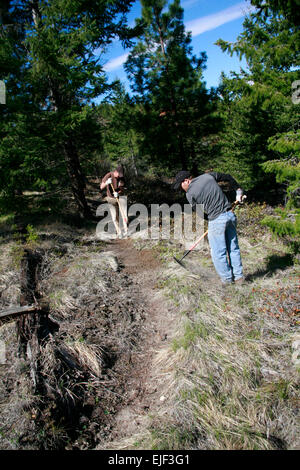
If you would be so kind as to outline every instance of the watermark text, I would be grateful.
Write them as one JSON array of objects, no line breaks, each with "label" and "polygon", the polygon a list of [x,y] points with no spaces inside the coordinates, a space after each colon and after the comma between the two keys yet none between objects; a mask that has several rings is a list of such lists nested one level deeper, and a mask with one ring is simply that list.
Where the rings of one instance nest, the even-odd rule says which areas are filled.
[{"label": "watermark text", "polygon": [[[96,215],[102,219],[97,223],[96,232],[97,238],[103,239],[112,238],[118,238],[121,232],[129,237],[155,240],[164,239],[191,242],[195,242],[204,231],[203,205],[197,204],[194,211],[189,204],[184,204],[183,209],[180,204],[174,204],[170,206],[167,204],[151,204],[149,208],[142,204],[133,204],[127,209],[127,197],[120,197],[119,204],[123,205],[118,213],[118,205],[108,203],[102,204],[97,208]],[[124,222],[124,213],[128,217],[129,223]]]},{"label": "watermark text", "polygon": [[292,103],[295,104],[299,104],[300,102],[300,80],[297,80],[292,83],[292,91],[293,89],[292,96]]},{"label": "watermark text", "polygon": [[4,104],[5,106],[6,102],[6,86],[4,81],[2,80],[0,80],[0,104]]},{"label": "watermark text", "polygon": [[0,365],[6,363],[6,346],[4,341],[2,340],[0,340]]}]

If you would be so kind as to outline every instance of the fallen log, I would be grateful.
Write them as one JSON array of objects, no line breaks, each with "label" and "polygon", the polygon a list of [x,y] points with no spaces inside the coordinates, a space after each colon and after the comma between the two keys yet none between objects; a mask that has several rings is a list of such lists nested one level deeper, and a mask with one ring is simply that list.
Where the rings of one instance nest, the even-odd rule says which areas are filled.
[{"label": "fallen log", "polygon": [[16,315],[26,313],[30,313],[38,311],[41,309],[39,306],[35,305],[28,305],[26,306],[20,306],[9,308],[10,309],[0,311],[0,318],[4,318],[4,317]]},{"label": "fallen log", "polygon": [[[21,262],[20,285],[21,294],[20,297],[20,307],[37,304],[36,299],[38,297],[38,279],[39,269],[42,258],[42,256],[40,252],[25,249]],[[19,341],[19,354],[26,358],[26,352],[27,344],[32,338],[32,337],[37,335],[40,322],[40,315],[35,311],[34,314],[29,316],[27,315],[21,315],[17,322],[17,334]]]}]

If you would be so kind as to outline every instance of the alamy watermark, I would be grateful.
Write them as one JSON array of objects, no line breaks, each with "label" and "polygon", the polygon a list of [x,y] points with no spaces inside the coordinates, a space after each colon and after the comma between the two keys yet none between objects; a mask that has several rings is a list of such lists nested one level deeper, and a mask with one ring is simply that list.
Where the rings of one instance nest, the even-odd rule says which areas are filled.
[{"label": "alamy watermark", "polygon": [[[204,232],[203,206],[199,204],[195,206],[194,212],[190,204],[184,204],[184,208],[178,203],[170,206],[167,204],[152,204],[148,207],[142,204],[134,204],[127,208],[127,197],[119,197],[118,206],[108,203],[100,205],[97,209],[96,215],[103,218],[98,223],[96,229],[97,238],[103,239],[112,238],[110,239],[118,238],[120,234],[135,238],[150,239],[154,240],[163,239],[191,242],[195,242]],[[119,217],[116,215],[119,211]],[[129,223],[126,222],[129,218]]]},{"label": "alamy watermark", "polygon": [[297,80],[292,83],[292,103],[295,104],[300,104],[300,80]]},{"label": "alamy watermark", "polygon": [[4,341],[2,340],[0,340],[0,365],[6,363],[6,346]]},{"label": "alamy watermark", "polygon": [[4,104],[5,106],[6,102],[6,86],[4,81],[2,80],[0,80],[0,104]]}]

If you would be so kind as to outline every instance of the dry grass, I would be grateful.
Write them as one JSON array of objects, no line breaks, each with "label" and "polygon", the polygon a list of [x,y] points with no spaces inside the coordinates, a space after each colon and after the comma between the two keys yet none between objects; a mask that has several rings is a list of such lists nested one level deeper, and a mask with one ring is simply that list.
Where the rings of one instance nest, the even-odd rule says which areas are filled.
[{"label": "dry grass", "polygon": [[[8,362],[0,370],[1,413],[0,445],[1,449],[72,448],[151,449],[299,449],[298,401],[300,337],[297,328],[299,324],[299,268],[285,244],[272,239],[266,230],[251,229],[249,215],[243,208],[240,241],[245,271],[249,280],[246,284],[229,286],[226,290],[222,289],[213,269],[207,244],[198,252],[193,252],[186,260],[188,271],[173,262],[173,256],[179,256],[185,248],[176,243],[135,240],[137,248],[151,248],[163,260],[164,269],[156,287],[168,301],[161,301],[162,313],[169,325],[168,337],[154,353],[152,365],[148,372],[149,379],[155,387],[149,412],[136,412],[131,421],[140,423],[129,436],[110,442],[107,418],[120,405],[120,396],[125,392],[128,379],[130,354],[136,350],[142,334],[148,334],[144,327],[144,311],[139,302],[142,293],[134,291],[129,279],[120,272],[117,260],[112,252],[103,253],[103,246],[89,233],[62,225],[39,227],[39,244],[44,250],[40,289],[42,297],[50,302],[50,317],[59,324],[59,332],[41,346],[40,365],[45,387],[41,396],[33,395],[27,362],[17,357],[14,323],[0,327],[0,340],[6,341]],[[0,256],[0,307],[7,307],[18,303],[20,246],[15,239],[2,240]],[[63,354],[74,364],[74,369],[64,362]],[[256,223],[261,212],[252,207]],[[164,310],[167,304],[172,306],[169,311]]]},{"label": "dry grass", "polygon": [[20,291],[19,286],[19,267],[18,260],[20,257],[22,248],[14,241],[10,241],[1,243],[0,258],[0,264],[1,268],[0,273],[0,307],[9,307],[18,303]]},{"label": "dry grass", "polygon": [[[100,440],[104,438],[106,421],[122,397],[122,388],[127,365],[126,358],[134,348],[139,334],[138,327],[141,316],[134,309],[134,297],[127,298],[122,294],[126,289],[127,279],[118,273],[119,268],[117,258],[112,252],[104,251],[104,244],[95,238],[95,233],[56,224],[35,228],[38,238],[36,245],[43,251],[43,262],[40,272],[39,293],[43,301],[49,303],[51,321],[56,322],[59,329],[39,345],[40,352],[37,362],[40,380],[37,391],[32,386],[28,361],[18,356],[16,331],[14,322],[3,325],[0,329],[0,340],[6,344],[6,363],[1,366],[1,404],[0,449],[61,449],[67,446],[83,449],[90,447],[96,438]],[[0,257],[0,283],[1,287],[0,308],[19,304],[20,288],[20,262],[24,248],[13,235],[2,241]],[[85,419],[88,424],[81,424]]]},{"label": "dry grass", "polygon": [[[163,278],[157,284],[174,306],[173,326],[174,330],[171,344],[158,351],[153,364],[160,396],[164,397],[151,415],[151,422],[139,433],[115,443],[113,448],[170,449],[213,449],[240,450],[299,449],[299,354],[300,350],[299,323],[299,266],[293,263],[288,247],[278,240],[274,240],[264,229],[252,239],[239,234],[245,272],[249,280],[246,284],[229,286],[225,291],[220,285],[211,263],[208,247],[204,246],[201,252],[192,254],[186,262],[189,271],[182,269],[171,260],[176,248],[164,242],[157,243],[156,250],[167,264]],[[147,247],[146,241],[139,241],[141,248]]]}]

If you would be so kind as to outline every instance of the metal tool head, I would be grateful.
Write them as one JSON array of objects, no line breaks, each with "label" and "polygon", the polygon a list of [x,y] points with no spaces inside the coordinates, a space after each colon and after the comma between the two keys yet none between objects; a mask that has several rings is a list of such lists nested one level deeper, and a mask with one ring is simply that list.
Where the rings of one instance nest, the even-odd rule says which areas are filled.
[{"label": "metal tool head", "polygon": [[176,259],[178,258],[173,257],[174,260],[182,267],[186,269],[187,269],[186,266],[181,262],[183,261]]}]

